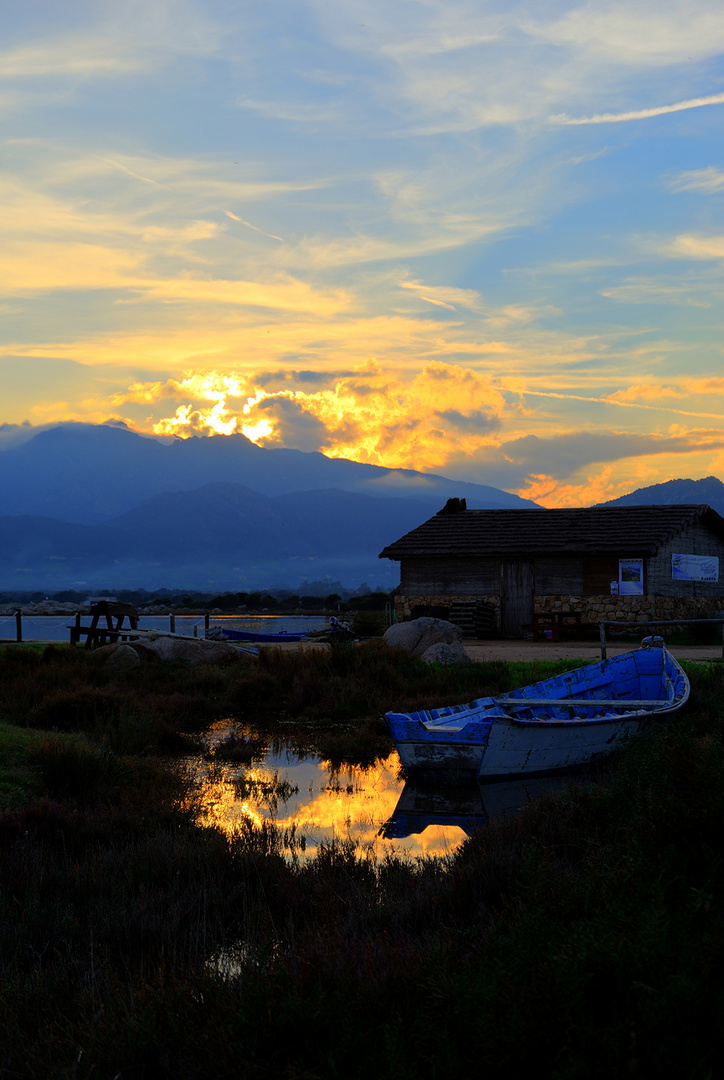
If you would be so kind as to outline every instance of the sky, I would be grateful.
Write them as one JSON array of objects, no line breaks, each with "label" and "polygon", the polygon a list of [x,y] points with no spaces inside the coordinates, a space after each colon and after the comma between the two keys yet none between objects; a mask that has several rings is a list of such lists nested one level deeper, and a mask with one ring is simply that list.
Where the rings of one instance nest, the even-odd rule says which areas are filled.
[{"label": "sky", "polygon": [[59,422],[112,423],[160,436],[243,433],[265,447],[285,446],[392,467],[411,468],[498,487],[549,506],[587,505],[677,477],[724,476],[724,8],[719,0],[596,0],[591,3],[433,0],[278,0],[273,4],[228,0],[23,0],[0,13],[1,210],[0,285],[0,448]]}]

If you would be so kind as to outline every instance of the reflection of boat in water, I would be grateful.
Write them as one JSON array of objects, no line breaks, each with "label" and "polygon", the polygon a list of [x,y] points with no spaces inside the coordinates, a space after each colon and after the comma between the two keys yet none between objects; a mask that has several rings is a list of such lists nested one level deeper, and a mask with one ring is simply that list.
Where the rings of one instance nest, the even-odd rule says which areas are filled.
[{"label": "reflection of boat in water", "polygon": [[385,715],[407,776],[431,780],[453,774],[462,779],[483,779],[543,775],[577,768],[612,750],[622,740],[653,719],[676,712],[689,698],[689,679],[659,638],[646,638],[639,649],[494,697],[481,698],[468,704],[403,714],[389,712]]},{"label": "reflection of boat in water", "polygon": [[565,777],[520,778],[495,782],[442,785],[415,784],[409,781],[405,784],[391,818],[382,827],[379,834],[387,839],[400,839],[423,832],[429,825],[456,826],[469,835],[496,817],[516,814],[528,803],[544,793],[557,790],[573,780],[570,775]]}]

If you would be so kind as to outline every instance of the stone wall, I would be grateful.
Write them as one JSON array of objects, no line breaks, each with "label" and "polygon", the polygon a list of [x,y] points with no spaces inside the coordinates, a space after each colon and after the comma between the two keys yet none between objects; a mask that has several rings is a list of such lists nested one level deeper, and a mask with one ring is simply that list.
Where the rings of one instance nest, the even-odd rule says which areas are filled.
[{"label": "stone wall", "polygon": [[535,611],[540,614],[555,611],[581,611],[582,623],[597,624],[602,621],[642,622],[658,619],[666,620],[707,618],[711,613],[724,610],[724,602],[721,598],[688,596],[681,597],[653,595],[633,596],[590,595],[586,596],[535,596]]},{"label": "stone wall", "polygon": [[[682,597],[653,595],[633,596],[590,595],[586,596],[574,595],[551,596],[534,597],[534,611],[541,614],[556,611],[580,611],[582,624],[598,625],[601,621],[644,622],[659,619],[665,620],[706,618],[713,612],[724,612],[724,598],[686,596]],[[481,600],[496,609],[500,626],[499,595],[440,595],[399,595],[395,597],[395,610],[399,622],[409,617],[415,607],[451,607],[456,604],[473,604]]]}]

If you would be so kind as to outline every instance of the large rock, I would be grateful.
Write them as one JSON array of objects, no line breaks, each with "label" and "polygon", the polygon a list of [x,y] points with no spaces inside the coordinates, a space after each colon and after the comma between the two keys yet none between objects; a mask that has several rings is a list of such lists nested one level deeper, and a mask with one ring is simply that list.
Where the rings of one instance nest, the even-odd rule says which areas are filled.
[{"label": "large rock", "polygon": [[392,625],[384,634],[383,639],[390,646],[403,649],[415,656],[421,657],[434,645],[441,644],[452,645],[461,641],[462,633],[460,627],[447,621],[430,617],[423,617],[412,621]]},{"label": "large rock", "polygon": [[[153,662],[177,660],[185,660],[192,666],[221,662],[231,659],[238,659],[249,655],[229,643],[210,641],[203,639],[187,639],[160,635],[126,642],[118,642],[96,649],[93,655],[120,670],[127,670],[141,662]],[[135,665],[131,660],[129,652],[133,652],[136,657]]]},{"label": "large rock", "polygon": [[102,648],[108,651],[105,661],[105,666],[119,672],[123,672],[131,670],[140,666],[141,659],[137,651],[129,643],[116,643]]},{"label": "large rock", "polygon": [[443,664],[462,663],[471,663],[471,660],[461,643],[458,641],[451,643],[437,642],[431,646],[422,654],[421,659],[427,663],[439,663]]}]

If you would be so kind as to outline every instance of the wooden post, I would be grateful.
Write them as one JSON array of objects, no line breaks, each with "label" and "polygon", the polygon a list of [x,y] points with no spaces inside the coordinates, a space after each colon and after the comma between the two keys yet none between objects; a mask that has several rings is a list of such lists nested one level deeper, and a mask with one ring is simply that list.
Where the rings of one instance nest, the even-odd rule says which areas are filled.
[{"label": "wooden post", "polygon": [[208,631],[210,626],[210,612],[206,610],[204,618],[204,625],[205,631]]},{"label": "wooden post", "polygon": [[172,612],[170,612],[169,615],[170,632],[175,634],[175,614]]},{"label": "wooden post", "polygon": [[602,621],[599,625],[600,625],[600,638],[601,660],[606,660],[607,656],[606,647],[606,623]]},{"label": "wooden post", "polygon": [[198,628],[197,624],[193,624],[193,637],[196,638],[198,637]]},{"label": "wooden post", "polygon": [[16,641],[21,644],[23,640],[22,635],[22,623],[21,610],[22,609],[18,608],[15,613],[16,621]]}]

